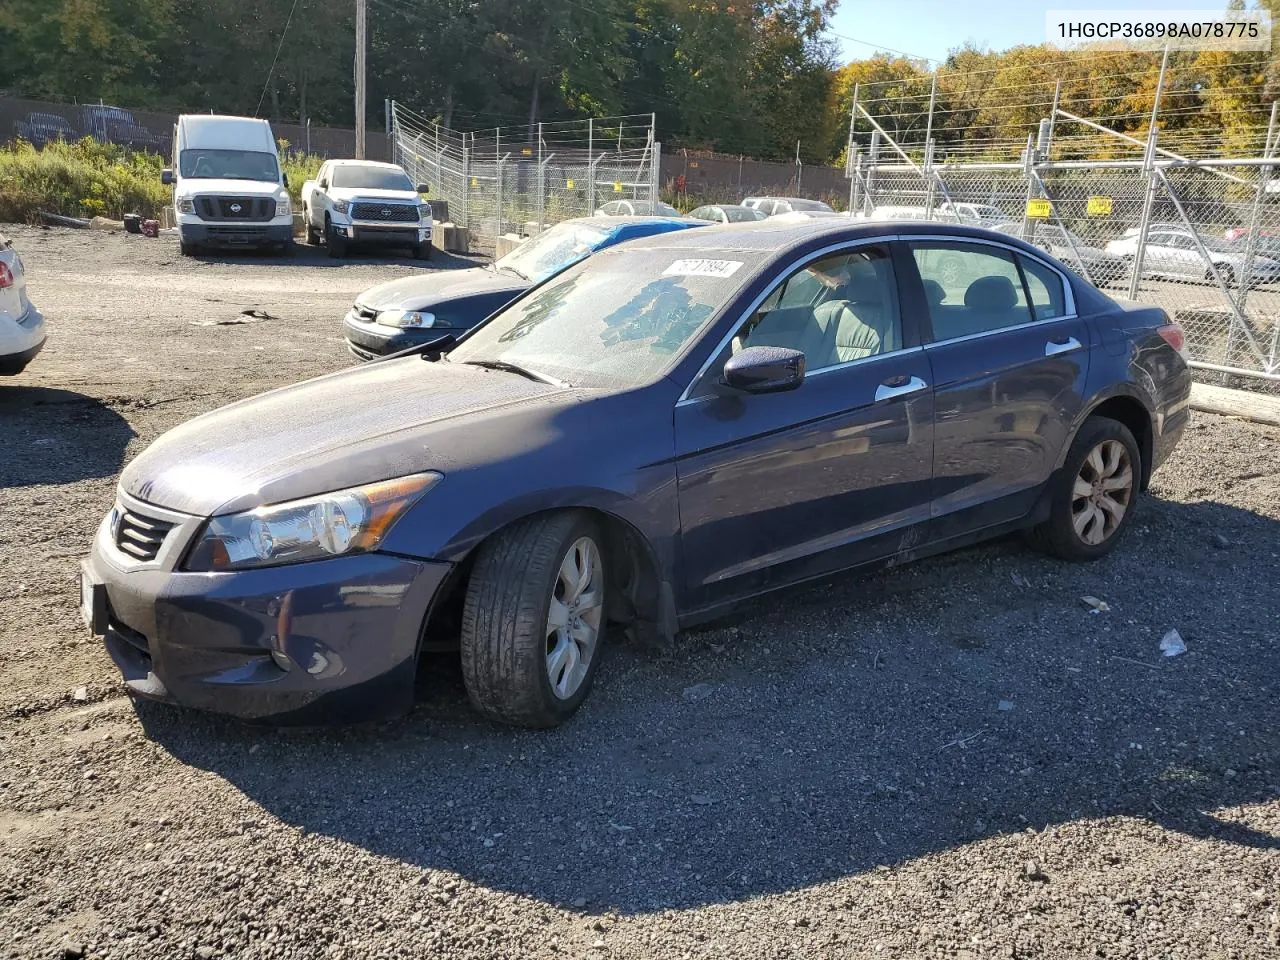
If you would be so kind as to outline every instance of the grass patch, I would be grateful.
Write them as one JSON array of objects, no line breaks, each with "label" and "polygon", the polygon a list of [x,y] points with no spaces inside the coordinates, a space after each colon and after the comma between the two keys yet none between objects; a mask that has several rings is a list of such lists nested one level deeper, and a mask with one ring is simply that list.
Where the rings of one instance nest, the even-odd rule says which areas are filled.
[{"label": "grass patch", "polygon": [[[167,160],[159,154],[136,151],[86,138],[72,143],[54,143],[40,149],[22,141],[0,146],[0,221],[35,223],[39,211],[78,217],[103,216],[118,220],[126,213],[137,213],[147,218],[158,218],[162,209],[170,204],[173,190],[159,181]],[[289,180],[289,191],[296,207],[303,182],[315,176],[324,158],[300,153],[283,152],[280,160]]]}]

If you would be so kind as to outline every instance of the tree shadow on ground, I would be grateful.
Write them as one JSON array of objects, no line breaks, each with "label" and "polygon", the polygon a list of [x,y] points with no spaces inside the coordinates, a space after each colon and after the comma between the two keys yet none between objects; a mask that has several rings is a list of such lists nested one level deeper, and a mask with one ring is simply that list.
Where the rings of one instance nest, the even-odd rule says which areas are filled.
[{"label": "tree shadow on ground", "polygon": [[[1139,522],[1113,556],[1091,565],[1067,565],[1037,555],[1008,540],[863,578],[845,575],[746,605],[733,618],[687,635],[675,655],[663,660],[625,646],[612,648],[586,708],[562,729],[533,733],[489,726],[469,709],[455,658],[433,658],[415,713],[393,724],[336,731],[274,731],[156,705],[138,705],[146,732],[184,762],[218,773],[283,821],[419,867],[453,871],[481,885],[548,902],[635,913],[735,901],[797,889],[1009,832],[1119,815],[1145,819],[1177,833],[1276,851],[1280,840],[1214,811],[1279,798],[1278,753],[1280,651],[1265,619],[1267,602],[1246,572],[1272,569],[1280,522],[1218,503],[1182,504],[1146,498]],[[1190,652],[1167,660],[1156,650],[1161,632],[1179,623]],[[1093,615],[1078,600],[1083,593],[1104,596],[1112,610]],[[1230,553],[1206,547],[1210,533],[1231,539]]]}]

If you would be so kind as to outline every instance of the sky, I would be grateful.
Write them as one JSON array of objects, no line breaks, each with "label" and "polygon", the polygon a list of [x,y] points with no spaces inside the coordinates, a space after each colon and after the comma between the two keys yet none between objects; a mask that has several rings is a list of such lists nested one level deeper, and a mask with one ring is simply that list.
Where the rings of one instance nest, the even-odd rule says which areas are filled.
[{"label": "sky", "polygon": [[1000,50],[1019,44],[1045,42],[1046,14],[1049,10],[1120,8],[1134,10],[1215,10],[1227,7],[1225,0],[1091,0],[928,0],[842,0],[831,27],[842,47],[844,61],[869,57],[878,49],[892,50],[934,60],[943,60],[949,51],[972,39],[980,46]]}]

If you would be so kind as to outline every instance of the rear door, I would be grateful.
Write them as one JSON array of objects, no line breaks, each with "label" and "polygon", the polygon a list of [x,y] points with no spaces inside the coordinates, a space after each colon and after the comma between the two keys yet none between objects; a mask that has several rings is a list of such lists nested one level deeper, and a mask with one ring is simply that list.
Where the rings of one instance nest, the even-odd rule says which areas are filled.
[{"label": "rear door", "polygon": [[910,259],[928,290],[928,354],[935,391],[935,456],[931,536],[941,539],[1015,519],[1027,514],[1052,471],[1084,402],[1093,331],[1077,313],[1067,277],[1044,261],[994,242],[921,237],[907,239]]}]

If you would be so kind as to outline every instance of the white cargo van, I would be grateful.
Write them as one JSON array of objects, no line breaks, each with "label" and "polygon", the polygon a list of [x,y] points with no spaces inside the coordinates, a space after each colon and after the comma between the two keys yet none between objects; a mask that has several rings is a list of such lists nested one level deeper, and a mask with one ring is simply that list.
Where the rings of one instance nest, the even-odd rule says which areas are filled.
[{"label": "white cargo van", "polygon": [[267,120],[219,115],[182,115],[175,126],[173,167],[162,172],[163,183],[174,185],[174,207],[182,254],[193,255],[207,247],[273,248],[286,253],[292,246],[293,218],[286,177],[282,171],[273,134]]}]

